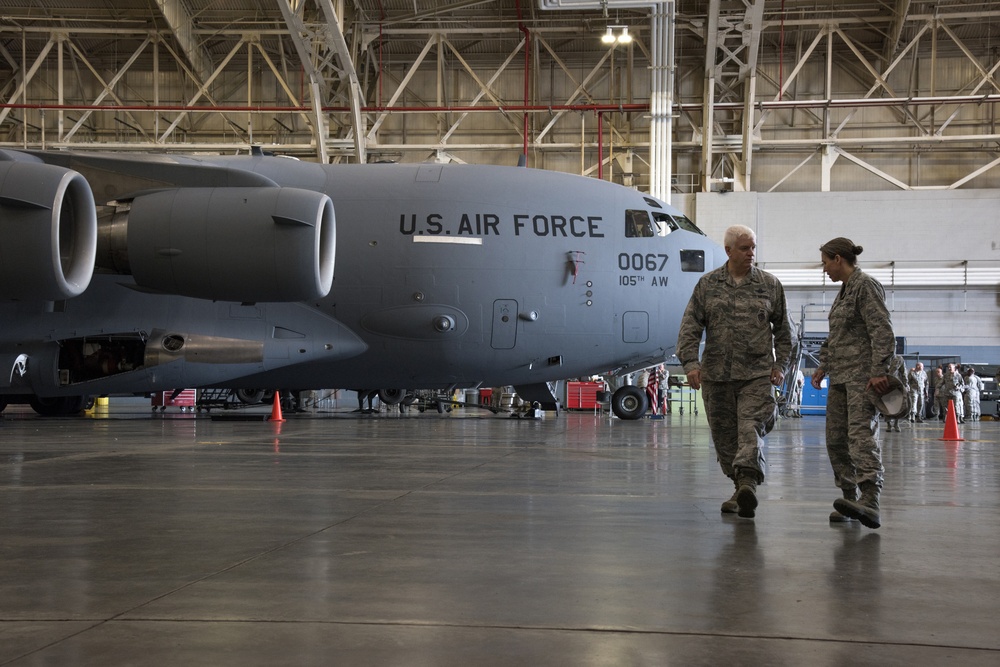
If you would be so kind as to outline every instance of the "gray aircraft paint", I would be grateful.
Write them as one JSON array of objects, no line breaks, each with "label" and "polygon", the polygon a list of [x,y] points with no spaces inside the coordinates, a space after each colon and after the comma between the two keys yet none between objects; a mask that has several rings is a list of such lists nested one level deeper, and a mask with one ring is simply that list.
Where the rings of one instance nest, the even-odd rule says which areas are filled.
[{"label": "gray aircraft paint", "polygon": [[[99,217],[118,205],[119,245],[130,245],[134,227],[144,253],[128,261],[148,263],[125,272],[107,265],[106,234],[98,244],[98,268],[83,293],[42,297],[17,292],[13,276],[0,265],[0,363],[11,369],[19,354],[28,354],[27,375],[0,373],[0,395],[32,392],[42,396],[131,393],[186,387],[334,388],[339,387],[436,388],[533,384],[657,364],[672,354],[682,311],[698,278],[725,260],[723,250],[699,232],[678,228],[663,236],[625,237],[625,210],[681,217],[675,209],[631,189],[589,178],[516,167],[423,164],[321,165],[276,157],[119,156],[0,151],[0,165],[21,162],[84,177],[94,193]],[[0,228],[5,244],[17,243],[7,225],[10,207],[0,185]],[[681,266],[681,252],[704,258],[704,266]],[[103,345],[105,367],[72,356],[98,355]],[[326,270],[333,272],[328,293],[318,294]],[[156,347],[194,345],[197,353]],[[276,188],[270,197],[255,197],[255,190]],[[128,219],[130,210],[148,216],[146,221]],[[173,216],[162,208],[180,206],[184,214]],[[275,238],[273,256],[260,246]],[[168,238],[165,226],[186,238]]]}]

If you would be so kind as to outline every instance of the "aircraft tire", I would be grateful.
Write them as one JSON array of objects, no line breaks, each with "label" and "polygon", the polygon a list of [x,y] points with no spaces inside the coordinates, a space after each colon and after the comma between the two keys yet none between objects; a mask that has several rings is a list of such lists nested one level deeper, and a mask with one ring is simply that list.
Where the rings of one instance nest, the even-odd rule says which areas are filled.
[{"label": "aircraft tire", "polygon": [[378,389],[378,397],[381,402],[386,405],[395,405],[403,401],[406,396],[406,389],[401,389],[392,388],[388,389]]},{"label": "aircraft tire", "polygon": [[648,400],[645,391],[639,387],[629,385],[620,388],[612,394],[611,407],[613,412],[619,419],[628,420],[636,420],[641,418],[646,412],[648,408]]},{"label": "aircraft tire", "polygon": [[61,416],[77,414],[85,408],[89,400],[88,396],[41,397],[36,396],[32,396],[29,400],[29,404],[36,413],[42,416]]},{"label": "aircraft tire", "polygon": [[259,404],[264,400],[265,390],[261,389],[236,389],[235,394],[236,398],[242,403],[248,405],[254,405]]}]

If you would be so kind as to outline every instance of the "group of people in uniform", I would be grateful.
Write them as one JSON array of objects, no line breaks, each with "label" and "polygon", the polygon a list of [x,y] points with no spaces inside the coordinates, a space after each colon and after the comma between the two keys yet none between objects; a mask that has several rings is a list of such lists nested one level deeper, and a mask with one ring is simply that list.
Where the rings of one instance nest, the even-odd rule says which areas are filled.
[{"label": "group of people in uniform", "polygon": [[[692,389],[701,391],[712,438],[721,470],[733,482],[733,495],[721,504],[721,511],[753,519],[758,508],[757,489],[765,477],[764,438],[776,423],[778,408],[774,387],[781,386],[792,360],[793,338],[783,287],[775,276],[755,266],[756,236],[750,228],[738,224],[726,230],[724,240],[728,262],[700,278],[683,315],[676,352]],[[829,334],[820,351],[820,365],[812,375],[812,385],[818,389],[825,378],[829,384],[826,411],[826,443],[835,483],[843,495],[834,501],[830,522],[858,521],[872,529],[881,525],[879,504],[884,475],[879,438],[879,414],[898,418],[906,414],[887,414],[909,406],[887,398],[895,394],[905,397],[907,377],[900,357],[895,354],[895,337],[882,285],[856,265],[863,248],[840,236],[820,246],[822,267],[831,280],[843,284],[829,312]],[[702,336],[706,342],[699,356]]]},{"label": "group of people in uniform", "polygon": [[946,418],[949,400],[954,403],[957,419],[961,424],[967,419],[978,422],[981,418],[981,395],[984,390],[983,380],[978,376],[974,367],[962,368],[953,363],[939,366],[934,369],[930,378],[919,361],[908,375],[908,384],[911,401],[911,410],[908,418],[910,422],[924,422],[924,417],[942,420]]}]

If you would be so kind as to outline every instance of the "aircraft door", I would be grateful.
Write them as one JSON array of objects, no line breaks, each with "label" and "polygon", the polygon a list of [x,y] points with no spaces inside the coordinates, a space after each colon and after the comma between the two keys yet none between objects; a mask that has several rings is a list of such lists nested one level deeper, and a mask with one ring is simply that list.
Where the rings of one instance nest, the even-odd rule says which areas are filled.
[{"label": "aircraft door", "polygon": [[499,299],[494,302],[491,347],[495,349],[510,349],[514,348],[516,341],[518,306],[516,300],[504,299]]},{"label": "aircraft door", "polygon": [[647,312],[643,311],[628,311],[623,314],[623,342],[628,343],[646,343],[649,339],[649,316]]}]

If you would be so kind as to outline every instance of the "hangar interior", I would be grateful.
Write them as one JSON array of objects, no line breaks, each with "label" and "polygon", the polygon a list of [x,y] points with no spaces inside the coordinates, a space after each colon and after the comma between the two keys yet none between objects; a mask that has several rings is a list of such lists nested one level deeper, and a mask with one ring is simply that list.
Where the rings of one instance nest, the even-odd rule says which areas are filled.
[{"label": "hangar interior", "polygon": [[893,314],[913,353],[958,355],[967,363],[995,363],[1000,357],[997,214],[993,196],[1000,183],[997,123],[1000,10],[990,1],[939,2],[864,0],[825,3],[808,0],[681,0],[653,3],[607,0],[513,0],[439,3],[414,0],[227,0],[25,2],[0,2],[0,148],[230,153],[258,146],[273,153],[326,162],[458,162],[526,165],[619,182],[670,201],[713,236],[736,220],[758,231],[761,264],[787,280],[793,309],[801,312],[832,298],[815,258],[831,227],[868,248],[863,258],[893,292]]},{"label": "hangar interior", "polygon": [[[448,414],[306,415],[284,421],[210,419],[173,408],[152,413],[147,402],[47,420],[14,405],[0,418],[0,665],[665,665],[996,665],[1000,497],[996,423],[969,423],[954,440],[931,419],[884,436],[883,528],[828,523],[833,487],[821,416],[782,420],[768,438],[768,474],[755,520],[718,513],[732,486],[719,470],[704,413],[675,411],[661,420],[621,421],[599,407],[541,419],[512,419],[460,410]],[[819,244],[846,234],[866,248],[860,264],[883,281],[896,328],[911,355],[995,365],[1000,359],[1000,131],[1000,7],[990,0],[679,0],[657,3],[605,0],[0,0],[0,149],[219,155],[262,151],[322,163],[459,163],[525,166],[610,181],[671,201],[715,240],[734,222],[757,230],[759,265],[781,277],[798,324],[822,327],[836,289],[819,270]]]}]

